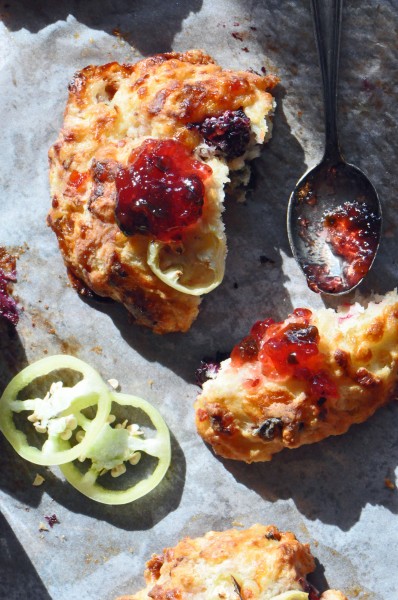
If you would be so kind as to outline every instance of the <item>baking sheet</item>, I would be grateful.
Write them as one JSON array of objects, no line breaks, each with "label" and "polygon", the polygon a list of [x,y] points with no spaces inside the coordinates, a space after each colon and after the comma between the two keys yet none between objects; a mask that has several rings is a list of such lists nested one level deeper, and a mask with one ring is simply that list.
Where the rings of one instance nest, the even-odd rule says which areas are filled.
[{"label": "baking sheet", "polygon": [[[1,4],[0,42],[1,195],[0,245],[18,250],[18,282],[14,287],[23,311],[16,333],[2,323],[0,333],[0,391],[19,369],[42,356],[62,352],[74,354],[96,367],[105,378],[117,378],[124,392],[144,396],[159,408],[169,424],[173,441],[173,464],[166,478],[150,496],[124,507],[107,507],[90,502],[62,481],[57,471],[34,467],[20,460],[4,440],[0,440],[0,499],[1,519],[0,597],[69,600],[108,600],[142,587],[144,562],[153,553],[186,535],[197,536],[207,531],[261,522],[292,530],[303,541],[308,541],[319,562],[315,578],[320,587],[342,588],[351,599],[379,600],[398,597],[396,572],[398,492],[385,487],[385,477],[394,482],[398,459],[396,403],[381,410],[369,421],[343,436],[276,456],[271,463],[250,466],[216,458],[195,433],[192,405],[198,390],[194,383],[194,372],[203,356],[229,350],[255,320],[268,316],[284,318],[294,305],[318,306],[331,301],[310,292],[290,253],[285,228],[286,203],[294,183],[321,156],[323,143],[320,80],[308,1],[182,0],[178,2],[106,1],[62,2],[20,0]],[[91,63],[133,61],[155,52],[193,48],[202,47],[225,67],[273,70],[280,78],[273,138],[255,164],[253,189],[244,205],[228,203],[225,217],[229,246],[226,277],[222,285],[203,301],[201,313],[189,333],[160,337],[130,325],[123,307],[85,302],[70,288],[54,235],[44,223],[50,202],[47,179],[47,150],[57,137],[71,77],[76,70]],[[396,131],[398,2],[345,2],[340,77],[340,136],[345,155],[369,174],[384,204],[384,237],[373,269],[359,290],[383,292],[395,287],[397,278],[397,135]],[[46,532],[38,529],[48,514],[56,514],[60,522]],[[31,486],[37,471],[46,478],[41,488]]]}]

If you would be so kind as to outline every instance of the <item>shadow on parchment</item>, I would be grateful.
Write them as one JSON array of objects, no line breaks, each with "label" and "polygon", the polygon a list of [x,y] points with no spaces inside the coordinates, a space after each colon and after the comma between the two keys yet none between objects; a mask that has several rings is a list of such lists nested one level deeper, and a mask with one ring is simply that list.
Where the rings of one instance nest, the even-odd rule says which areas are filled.
[{"label": "shadow on parchment", "polygon": [[310,520],[318,520],[326,524],[334,525],[347,532],[360,520],[362,510],[369,504],[373,506],[382,506],[394,514],[398,514],[398,496],[396,490],[388,487],[385,479],[394,481],[394,471],[398,463],[398,445],[396,436],[397,404],[393,403],[381,409],[367,423],[352,426],[348,433],[328,439],[318,443],[291,450],[285,450],[274,456],[271,462],[247,464],[224,459],[219,459],[235,479],[257,493],[268,502],[275,502],[281,499],[292,499],[300,513]]},{"label": "shadow on parchment", "polygon": [[142,0],[86,0],[65,0],[61,2],[55,2],[51,0],[37,0],[33,2],[29,0],[13,0],[0,3],[1,18],[7,27],[13,31],[25,28],[34,33],[59,20],[65,20],[71,14],[81,23],[93,29],[105,31],[110,34],[121,36],[129,43],[135,47],[144,55],[170,51],[175,36],[181,29],[181,25],[191,12],[198,12],[202,5],[202,0],[183,0],[175,1],[153,0],[149,3]]},{"label": "shadow on parchment", "polygon": [[[41,580],[23,548],[0,511],[0,535],[1,557],[0,598],[34,598],[38,600],[51,600]],[[25,352],[16,329],[5,320],[0,317],[0,396],[11,378],[27,365],[27,360]],[[18,466],[15,465],[14,459],[16,455],[11,448],[7,449],[8,444],[0,433],[0,454],[1,458],[0,479],[0,489],[6,489],[7,485],[11,485],[15,490],[26,490],[26,477],[29,467],[25,461],[20,460]],[[11,472],[7,473],[7,464],[12,464]],[[8,463],[7,455],[10,450],[11,463]]]},{"label": "shadow on parchment", "polygon": [[9,600],[18,599],[33,598],[36,600],[52,600],[45,588],[40,578],[18,540],[2,514],[0,512],[0,533],[1,557],[0,598],[8,598]]},{"label": "shadow on parchment", "polygon": [[0,395],[2,394],[6,386],[15,375],[27,365],[27,358],[23,346],[16,329],[4,319],[0,317]]},{"label": "shadow on parchment", "polygon": [[[185,483],[186,465],[185,457],[175,437],[171,433],[172,460],[170,468],[159,485],[147,495],[131,503],[117,506],[106,505],[95,502],[85,497],[64,480],[58,468],[54,467],[50,469],[30,463],[19,456],[3,436],[0,436],[0,451],[2,459],[2,466],[0,472],[0,489],[7,493],[28,507],[36,508],[40,505],[42,494],[46,493],[60,505],[77,514],[84,514],[101,521],[105,521],[121,529],[128,531],[146,530],[153,527],[170,513],[178,508]],[[32,483],[38,473],[46,480],[40,487],[34,487]]]}]

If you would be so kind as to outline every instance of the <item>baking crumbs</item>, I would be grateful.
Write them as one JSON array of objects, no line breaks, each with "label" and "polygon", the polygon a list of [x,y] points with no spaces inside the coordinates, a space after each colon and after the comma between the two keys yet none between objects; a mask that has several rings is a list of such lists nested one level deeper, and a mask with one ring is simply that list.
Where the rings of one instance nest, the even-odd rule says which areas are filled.
[{"label": "baking crumbs", "polygon": [[45,478],[41,476],[41,475],[37,473],[34,480],[33,479],[32,485],[36,487],[40,486],[44,483],[45,479]]},{"label": "baking crumbs", "polygon": [[237,527],[244,527],[244,524],[242,522],[235,520],[233,521],[232,522],[232,526]]},{"label": "baking crumbs", "polygon": [[384,481],[384,486],[393,491],[396,489],[396,486],[392,480],[388,478],[385,478]]}]

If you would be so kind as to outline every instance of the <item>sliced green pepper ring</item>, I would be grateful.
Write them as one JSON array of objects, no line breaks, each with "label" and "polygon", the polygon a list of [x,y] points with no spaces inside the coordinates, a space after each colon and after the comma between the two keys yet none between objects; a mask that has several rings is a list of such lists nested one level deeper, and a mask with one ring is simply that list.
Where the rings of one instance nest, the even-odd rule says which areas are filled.
[{"label": "sliced green pepper ring", "polygon": [[295,591],[291,591],[285,592],[274,597],[270,600],[308,600],[309,596],[308,593],[301,591],[293,590]]},{"label": "sliced green pepper ring", "polygon": [[[13,378],[4,391],[0,399],[0,429],[20,456],[27,460],[40,465],[57,465],[69,462],[84,454],[97,437],[108,417],[111,406],[111,400],[107,386],[100,376],[93,368],[77,358],[67,355],[55,355],[40,360],[28,366]],[[62,381],[53,383],[44,398],[18,399],[19,394],[33,382],[39,378],[47,376],[52,372],[66,369],[74,371],[82,375],[82,379],[72,387],[64,386]],[[23,413],[30,412],[27,418],[26,426],[30,424],[31,433],[48,436],[41,448],[30,444],[27,433],[17,427],[14,418],[17,413]],[[91,420],[82,411],[93,406],[97,412]],[[83,431],[82,439],[77,444],[75,434],[79,430]]]},{"label": "sliced green pepper ring", "polygon": [[[61,466],[62,472],[69,483],[86,496],[101,503],[113,505],[129,503],[147,494],[158,485],[169,468],[171,457],[170,435],[166,424],[157,410],[148,402],[135,396],[117,393],[110,393],[113,402],[122,407],[127,407],[140,410],[151,423],[155,431],[154,437],[146,437],[138,424],[130,422],[129,418],[117,423],[113,414],[109,415],[108,422],[104,425],[86,454],[78,459],[84,464],[68,463]],[[135,479],[132,484],[130,478],[138,467],[146,459],[149,463],[146,468],[144,478]],[[86,471],[82,470],[87,461],[90,465]]]}]

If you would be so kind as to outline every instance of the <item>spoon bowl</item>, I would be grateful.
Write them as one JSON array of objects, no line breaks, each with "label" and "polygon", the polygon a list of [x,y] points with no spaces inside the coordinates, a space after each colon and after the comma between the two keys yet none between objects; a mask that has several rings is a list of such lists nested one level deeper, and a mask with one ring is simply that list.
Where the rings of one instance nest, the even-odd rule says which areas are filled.
[{"label": "spoon bowl", "polygon": [[310,170],[300,179],[290,197],[288,211],[288,234],[293,253],[307,280],[308,285],[312,291],[338,295],[346,293],[356,287],[363,279],[373,263],[379,245],[381,230],[381,212],[378,195],[371,182],[359,168],[347,163],[340,156],[338,160],[331,160],[327,158]]},{"label": "spoon bowl", "polygon": [[322,77],[325,114],[325,153],[323,159],[317,166],[305,173],[296,185],[290,197],[287,215],[288,235],[293,254],[306,277],[308,285],[312,291],[338,295],[349,292],[361,282],[371,267],[379,246],[381,231],[381,208],[377,192],[365,174],[357,167],[344,161],[339,147],[336,116],[337,85],[342,9],[343,0],[311,0],[314,25]]}]

